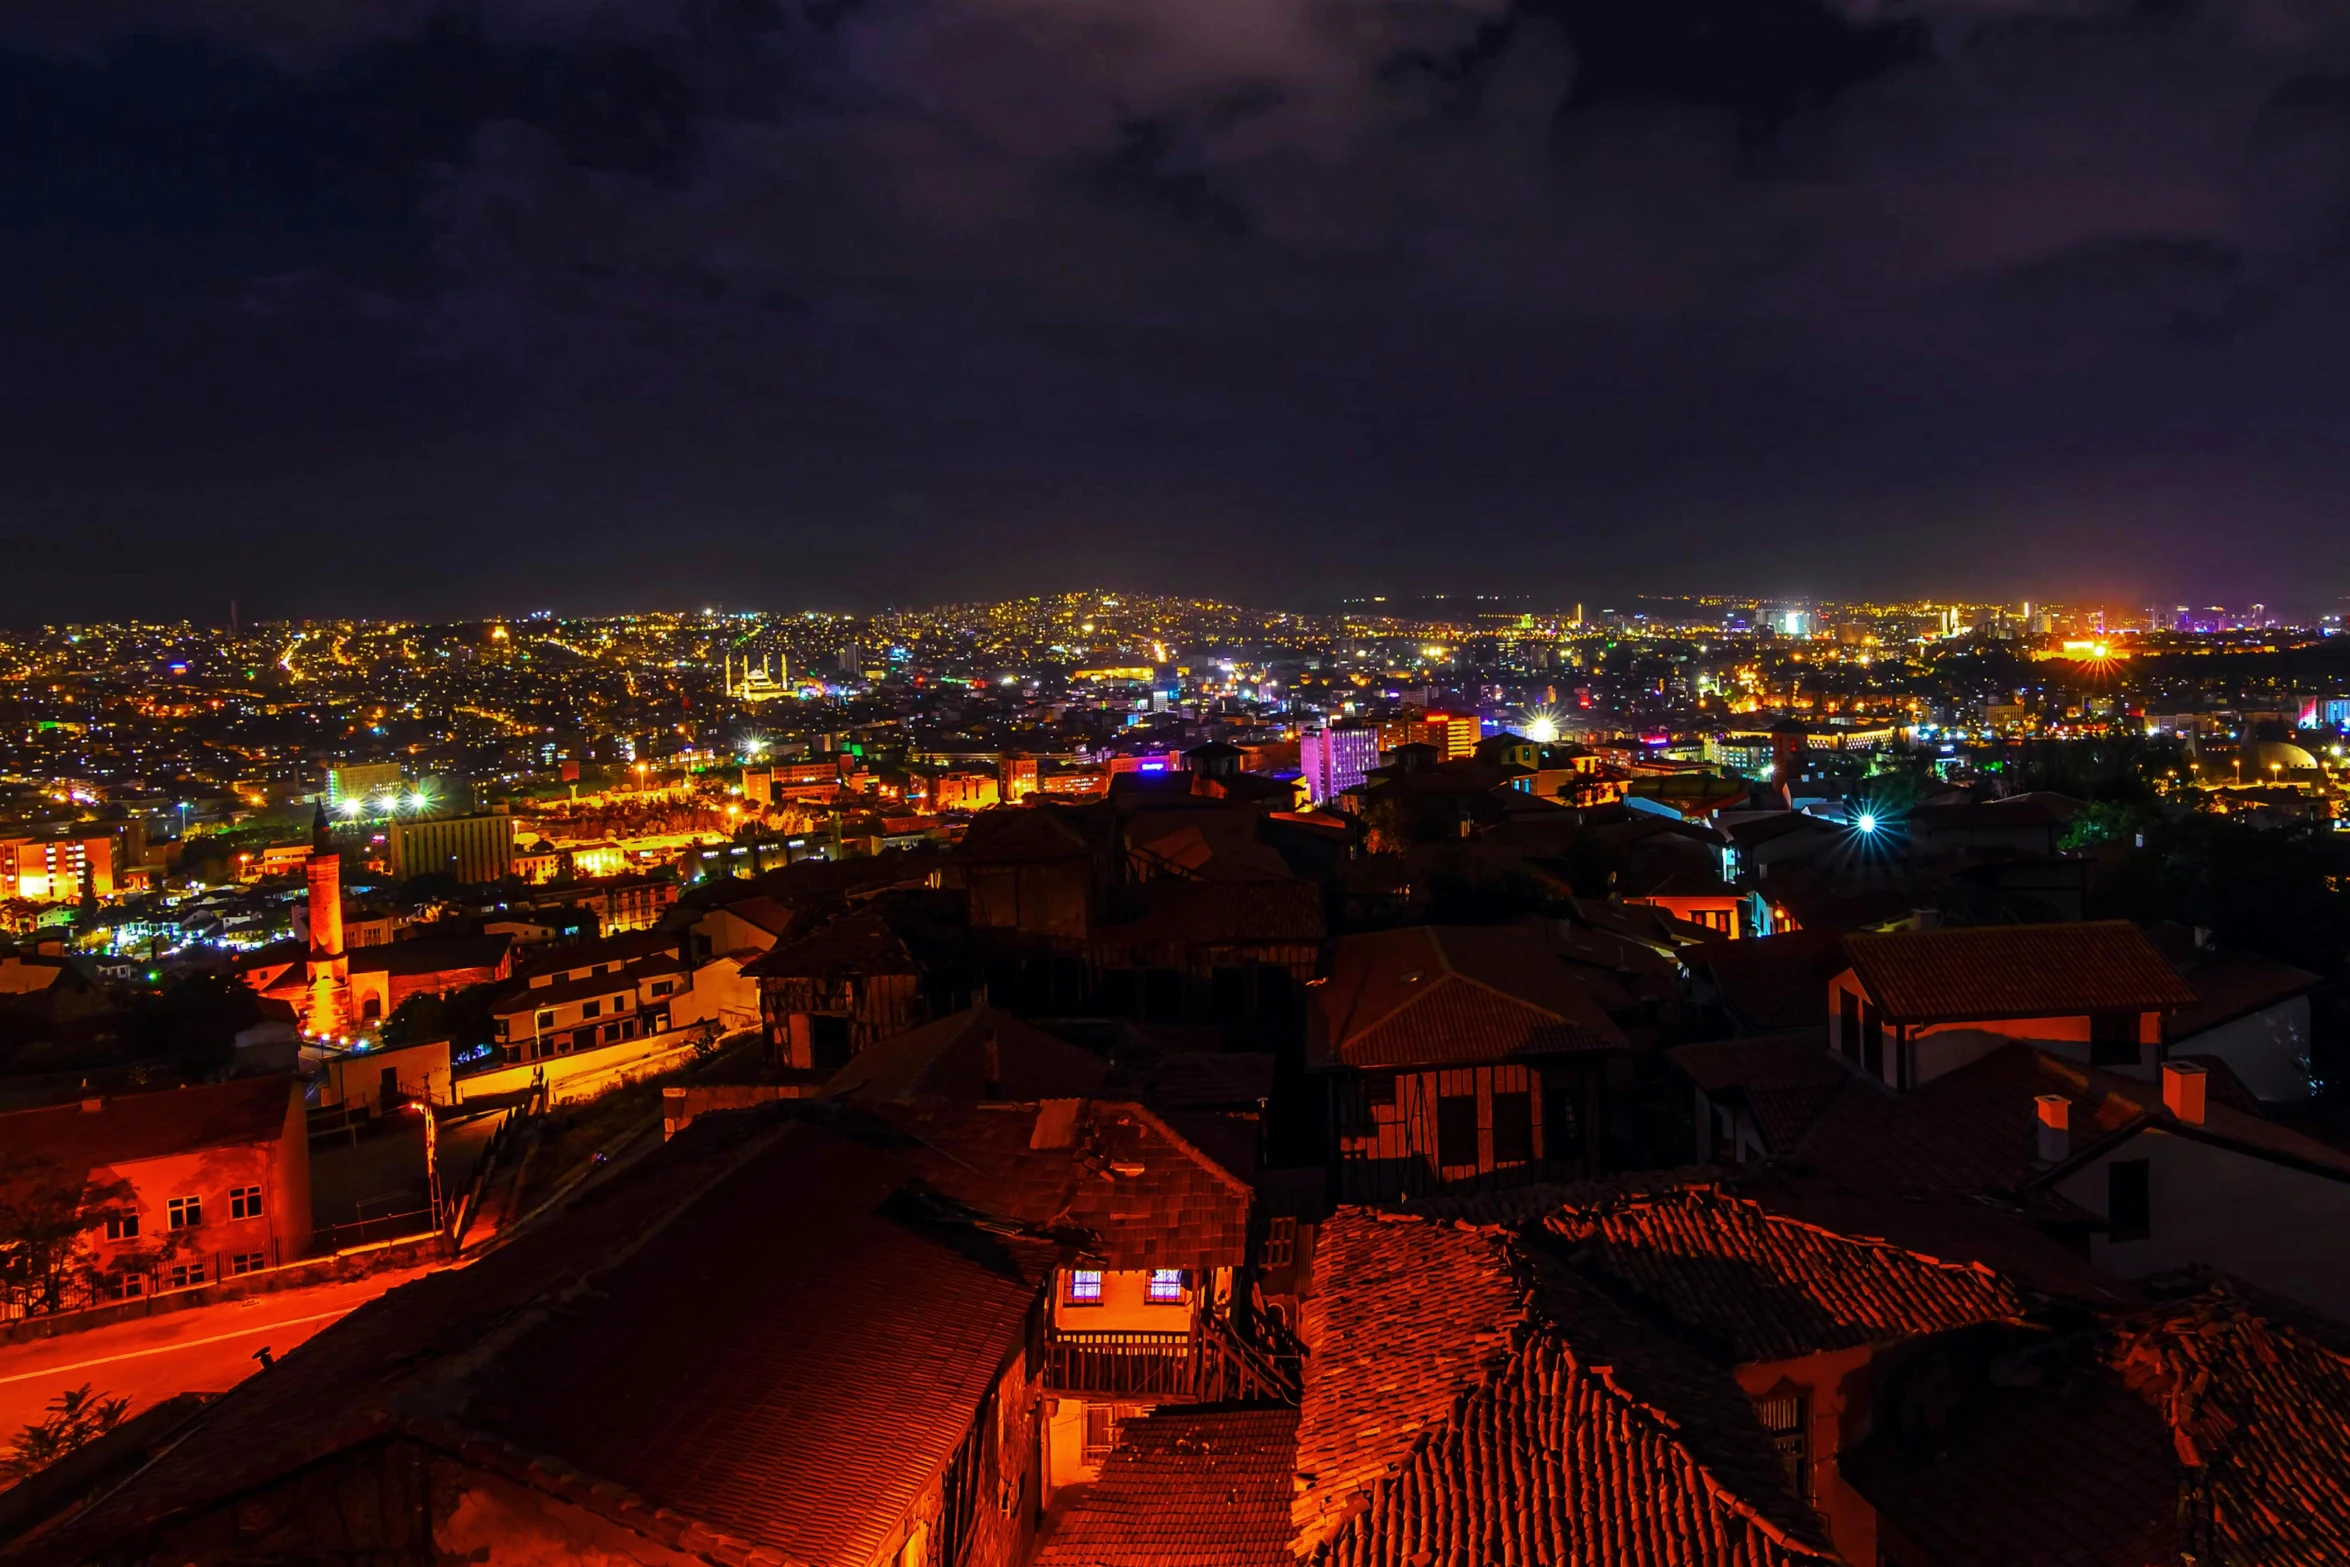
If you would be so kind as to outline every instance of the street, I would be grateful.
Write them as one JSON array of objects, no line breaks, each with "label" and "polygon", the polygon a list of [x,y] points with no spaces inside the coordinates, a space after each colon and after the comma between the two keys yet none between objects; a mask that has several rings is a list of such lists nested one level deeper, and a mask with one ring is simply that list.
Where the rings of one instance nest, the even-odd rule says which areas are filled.
[{"label": "street", "polygon": [[132,1413],[182,1391],[222,1392],[259,1368],[253,1357],[263,1345],[281,1355],[360,1305],[431,1270],[418,1268],[386,1272],[358,1280],[264,1295],[122,1323],[32,1343],[0,1347],[0,1446],[10,1441],[61,1392],[88,1383],[96,1395],[129,1398]]}]

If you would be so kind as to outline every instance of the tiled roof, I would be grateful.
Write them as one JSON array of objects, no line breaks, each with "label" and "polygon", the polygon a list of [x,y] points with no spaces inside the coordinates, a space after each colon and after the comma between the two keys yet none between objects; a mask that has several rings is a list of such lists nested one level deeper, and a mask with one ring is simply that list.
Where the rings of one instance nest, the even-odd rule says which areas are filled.
[{"label": "tiled roof", "polygon": [[1550,949],[1540,933],[1517,927],[1422,927],[1340,938],[1333,946],[1330,978],[1315,990],[1319,1011],[1312,1044],[1320,1062],[1360,1067],[1426,1065],[1497,1061],[1525,1055],[1623,1048],[1624,1036]]},{"label": "tiled roof", "polygon": [[1833,931],[1804,930],[1709,944],[1699,962],[1709,971],[1721,1003],[1746,1028],[1776,1030],[1826,1024],[1828,982],[1846,965],[1839,937]]},{"label": "tiled roof", "polygon": [[1040,1567],[1291,1567],[1288,1509],[1298,1418],[1296,1409],[1163,1409],[1122,1426],[1117,1445],[1104,1462],[1099,1480],[1046,1540],[1033,1561]]},{"label": "tiled roof", "polygon": [[1878,1241],[1852,1238],[1769,1211],[1752,1201],[1705,1187],[1685,1187],[1552,1214],[1544,1227],[1569,1245],[1576,1267],[1612,1282],[1649,1305],[1688,1337],[1736,1364],[1770,1362],[2019,1316],[2023,1303],[2013,1287],[1982,1266],[1943,1262]]},{"label": "tiled roof", "polygon": [[1150,881],[1134,891],[1141,905],[1134,918],[1107,925],[1095,932],[1097,946],[1131,946],[1154,943],[1188,946],[1251,943],[1320,944],[1326,933],[1321,884],[1294,880],[1194,881],[1169,877]]},{"label": "tiled roof", "polygon": [[2077,1353],[2034,1356],[2028,1377],[1936,1390],[1937,1438],[1926,1445],[1886,1432],[1845,1458],[1844,1473],[1891,1523],[1947,1564],[2057,1562],[2106,1567],[2192,1561],[2215,1567],[2335,1567],[2350,1556],[2350,1359],[2229,1282],[2218,1280],[2182,1298],[2124,1318]]},{"label": "tiled roof", "polygon": [[[1882,1190],[2021,1193],[2047,1176],[2036,1161],[2035,1098],[2056,1093],[2070,1101],[2070,1145],[2075,1154],[2106,1136],[2140,1124],[2171,1125],[2158,1085],[2086,1067],[2018,1042],[2002,1047],[1979,1060],[1898,1096],[1856,1077],[1805,1135],[1800,1156],[1858,1186]],[[2350,1176],[2350,1157],[2318,1140],[2212,1100],[2200,1134]]]},{"label": "tiled roof", "polygon": [[2305,993],[2322,983],[2320,976],[2253,952],[2227,952],[2205,955],[2183,974],[2196,999],[2191,1005],[2162,1019],[2165,1041],[2186,1042],[2199,1033]]},{"label": "tiled roof", "polygon": [[2125,920],[2075,924],[2002,925],[1851,935],[1846,947],[1856,974],[1890,1023],[1905,1023],[2157,1010],[2194,1004],[2195,994],[2141,931]]},{"label": "tiled roof", "polygon": [[0,1114],[0,1152],[49,1162],[76,1177],[93,1168],[224,1147],[276,1141],[285,1134],[290,1110],[299,1097],[299,1083],[289,1076],[280,1075],[98,1098],[100,1109],[86,1111],[79,1100],[58,1106]]},{"label": "tiled roof", "polygon": [[1307,1344],[1292,1520],[1300,1553],[1326,1541],[1361,1495],[1406,1462],[1416,1443],[1445,1422],[1458,1398],[1507,1359],[1511,1330],[1525,1316],[1524,1289],[1508,1264],[1500,1232],[1437,1224],[1352,1208],[1340,1210],[1316,1232],[1315,1293],[1304,1302],[1300,1333]]},{"label": "tiled roof", "polygon": [[887,1108],[886,1119],[916,1140],[907,1153],[938,1191],[974,1209],[1042,1232],[1081,1232],[1084,1253],[1108,1268],[1185,1267],[1207,1269],[1245,1263],[1252,1189],[1143,1105],[1125,1102],[1063,1099],[1027,1105],[927,1105]]},{"label": "tiled roof", "polygon": [[700,1549],[737,1561],[756,1551],[821,1567],[869,1562],[960,1439],[1023,1332],[1058,1251],[941,1222],[903,1194],[912,1172],[903,1164],[808,1125],[729,1115],[703,1121],[558,1216],[464,1269],[433,1274],[359,1309],[222,1398],[191,1436],[44,1545],[44,1559],[81,1560],[109,1552],[156,1522],[202,1509],[357,1443],[392,1433],[505,1470],[671,1546],[698,1535]]},{"label": "tiled roof", "polygon": [[1793,1151],[1808,1128],[1845,1089],[1852,1074],[1826,1047],[1822,1029],[1800,1032],[1695,1043],[1670,1048],[1668,1058],[1699,1088],[1715,1095],[1736,1095],[1745,1101],[1761,1130],[1771,1153],[1783,1156]]},{"label": "tiled roof", "polygon": [[889,974],[910,975],[923,973],[921,963],[885,904],[875,904],[837,917],[797,937],[781,940],[742,971],[747,976],[763,978],[832,978]]},{"label": "tiled roof", "polygon": [[957,862],[1019,861],[1090,857],[1093,850],[1082,826],[1051,804],[1001,805],[980,812],[971,819],[968,831],[951,854]]},{"label": "tiled roof", "polygon": [[[999,1010],[976,1006],[866,1047],[830,1078],[818,1097],[869,1103],[934,1096],[975,1102],[984,1099],[1027,1101],[1088,1095],[1098,1090],[1109,1073],[1109,1062]],[[992,1082],[988,1062],[992,1042],[995,1064]]]},{"label": "tiled roof", "polygon": [[384,972],[398,977],[478,969],[495,969],[506,962],[512,947],[512,936],[503,934],[426,937],[354,948],[347,953],[351,973]]},{"label": "tiled roof", "polygon": [[1296,1549],[1327,1563],[1383,1567],[1439,1562],[1771,1564],[1835,1560],[1815,1522],[1790,1492],[1749,1403],[1726,1371],[1706,1365],[1617,1306],[1541,1247],[1528,1248],[1501,1232],[1344,1211],[1323,1229],[1316,1269],[1332,1286],[1307,1302],[1308,1358],[1300,1432]]}]

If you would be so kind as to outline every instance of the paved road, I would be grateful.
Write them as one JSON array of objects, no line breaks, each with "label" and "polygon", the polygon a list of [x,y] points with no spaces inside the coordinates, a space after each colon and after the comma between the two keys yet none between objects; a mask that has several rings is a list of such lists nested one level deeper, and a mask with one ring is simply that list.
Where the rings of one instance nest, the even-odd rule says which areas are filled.
[{"label": "paved road", "polygon": [[222,1392],[260,1368],[252,1356],[264,1344],[281,1355],[365,1302],[431,1269],[386,1272],[359,1280],[271,1294],[107,1326],[32,1343],[0,1347],[0,1443],[5,1443],[62,1391],[88,1383],[95,1394],[130,1398],[133,1412],[178,1392]]}]

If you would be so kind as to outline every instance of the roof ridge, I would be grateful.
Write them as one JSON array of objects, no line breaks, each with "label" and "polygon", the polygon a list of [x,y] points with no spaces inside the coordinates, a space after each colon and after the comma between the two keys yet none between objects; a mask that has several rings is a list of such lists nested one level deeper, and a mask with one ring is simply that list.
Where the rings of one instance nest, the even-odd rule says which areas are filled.
[{"label": "roof ridge", "polygon": [[1594,1203],[1579,1205],[1568,1203],[1542,1221],[1550,1229],[1561,1215],[1571,1211],[1606,1217],[1633,1207],[1652,1207],[1682,1197],[1701,1197],[1709,1203],[1736,1206],[1753,1214],[1768,1224],[1795,1229],[1849,1246],[1896,1253],[1927,1266],[1954,1273],[1969,1273],[2015,1287],[2010,1279],[1981,1261],[1957,1261],[1933,1256],[1882,1237],[1855,1234],[1774,1210],[1752,1197],[1730,1190],[1718,1179],[1645,1190],[1614,1192]]},{"label": "roof ridge", "polygon": [[1152,1109],[1138,1101],[1126,1100],[1096,1100],[1097,1104],[1113,1105],[1133,1110],[1155,1128],[1180,1151],[1211,1173],[1231,1190],[1254,1204],[1255,1189],[1184,1136]]}]

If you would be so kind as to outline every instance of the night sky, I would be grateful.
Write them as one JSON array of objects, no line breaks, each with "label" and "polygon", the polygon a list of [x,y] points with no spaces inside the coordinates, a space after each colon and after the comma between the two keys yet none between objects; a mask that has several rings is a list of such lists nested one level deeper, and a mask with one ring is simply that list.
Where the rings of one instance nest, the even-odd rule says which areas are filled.
[{"label": "night sky", "polygon": [[2350,590],[2350,7],[2337,0],[1426,0],[195,0],[77,0],[0,7],[0,512],[10,622],[124,614],[468,613],[696,605],[860,607],[1106,583],[1307,607],[1356,592],[1512,591],[1557,603],[1648,590],[2328,601]]}]

